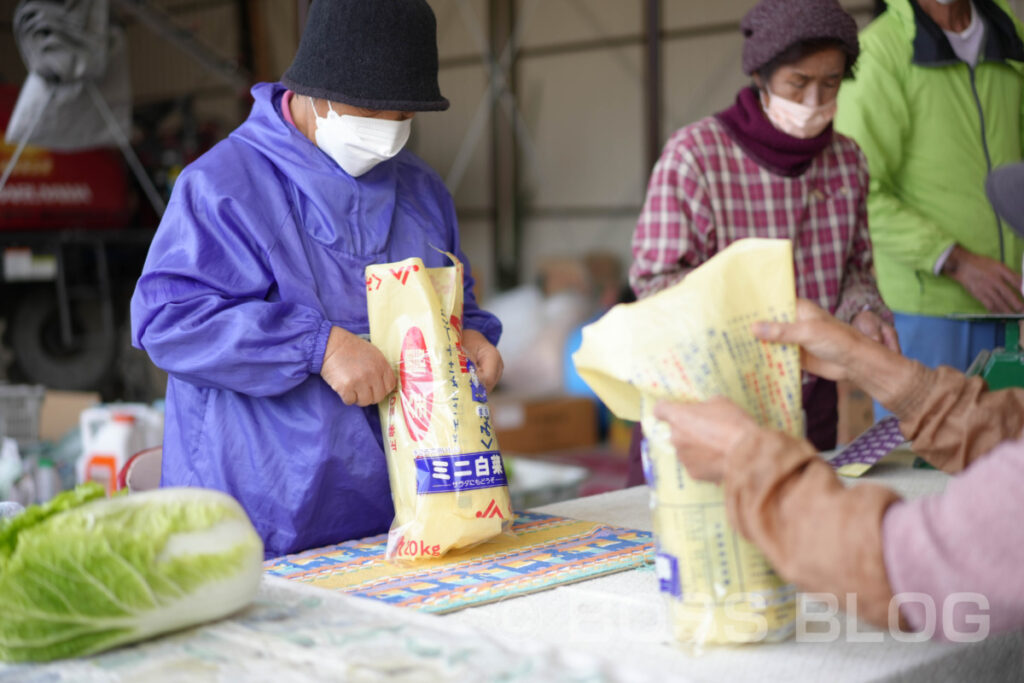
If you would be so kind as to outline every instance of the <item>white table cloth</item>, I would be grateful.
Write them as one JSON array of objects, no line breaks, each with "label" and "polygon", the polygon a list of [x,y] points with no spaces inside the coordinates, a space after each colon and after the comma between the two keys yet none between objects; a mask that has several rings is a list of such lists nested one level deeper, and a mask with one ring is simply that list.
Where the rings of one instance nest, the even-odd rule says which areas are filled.
[{"label": "white table cloth", "polygon": [[[511,600],[464,610],[442,617],[523,643],[540,641],[607,657],[621,663],[651,666],[672,681],[777,681],[784,683],[809,680],[834,682],[855,681],[1024,681],[1024,633],[991,637],[979,643],[956,644],[899,642],[888,634],[840,613],[837,619],[838,636],[830,642],[799,642],[795,639],[780,643],[728,648],[709,648],[699,655],[689,654],[670,642],[666,609],[651,567],[615,574]],[[648,492],[644,486],[545,506],[537,511],[647,530],[651,529]],[[895,452],[859,480],[846,480],[851,486],[862,480],[886,484],[909,498],[941,492],[950,478],[940,471],[911,468],[912,454]]]},{"label": "white table cloth", "polygon": [[[269,577],[265,578],[254,606],[231,618],[89,658],[30,666],[0,666],[0,683],[132,681],[274,681],[525,681],[637,682],[642,681],[929,681],[1024,681],[1024,636],[1014,633],[971,644],[902,643],[881,632],[839,615],[839,637],[829,642],[797,642],[714,649],[695,657],[670,643],[666,611],[651,568],[641,568],[442,616],[428,615]],[[639,487],[542,507],[538,511],[641,529],[650,529],[647,489]],[[942,491],[949,477],[936,471],[909,469],[908,462],[881,464],[864,479],[886,483],[909,497]]]}]

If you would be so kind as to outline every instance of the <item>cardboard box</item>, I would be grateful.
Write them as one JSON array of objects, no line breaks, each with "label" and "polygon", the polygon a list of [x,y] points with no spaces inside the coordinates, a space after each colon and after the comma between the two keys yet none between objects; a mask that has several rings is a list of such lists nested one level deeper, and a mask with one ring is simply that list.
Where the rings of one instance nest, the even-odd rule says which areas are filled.
[{"label": "cardboard box", "polygon": [[539,453],[592,446],[598,443],[597,407],[592,400],[582,397],[559,396],[551,397],[520,397],[498,393],[490,397],[491,422],[495,429],[499,445],[504,453]]},{"label": "cardboard box", "polygon": [[40,413],[40,438],[45,441],[58,441],[69,431],[79,425],[79,417],[84,410],[100,403],[101,399],[98,393],[49,390],[45,394]]}]

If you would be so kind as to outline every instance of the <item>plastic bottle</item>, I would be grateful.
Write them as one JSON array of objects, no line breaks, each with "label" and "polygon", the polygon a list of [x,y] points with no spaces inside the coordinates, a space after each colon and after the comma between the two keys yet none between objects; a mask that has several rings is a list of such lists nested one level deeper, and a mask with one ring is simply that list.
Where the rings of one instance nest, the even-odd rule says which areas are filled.
[{"label": "plastic bottle", "polygon": [[0,500],[12,499],[15,484],[21,476],[23,469],[19,450],[16,441],[12,438],[0,437]]},{"label": "plastic bottle", "polygon": [[40,459],[37,465],[35,477],[36,481],[36,493],[37,503],[42,504],[48,502],[62,490],[60,479],[52,461],[48,459]]},{"label": "plastic bottle", "polygon": [[85,451],[79,462],[79,480],[83,482],[94,481],[103,485],[109,494],[115,493],[118,485],[118,473],[131,456],[137,450],[136,417],[128,413],[114,412],[109,420],[102,424],[94,435],[86,439]]},{"label": "plastic bottle", "polygon": [[11,501],[0,502],[0,519],[13,517],[24,511],[24,507],[18,503]]},{"label": "plastic bottle", "polygon": [[18,481],[13,488],[11,497],[13,501],[26,507],[32,505],[37,498],[35,483],[35,479],[27,471]]}]

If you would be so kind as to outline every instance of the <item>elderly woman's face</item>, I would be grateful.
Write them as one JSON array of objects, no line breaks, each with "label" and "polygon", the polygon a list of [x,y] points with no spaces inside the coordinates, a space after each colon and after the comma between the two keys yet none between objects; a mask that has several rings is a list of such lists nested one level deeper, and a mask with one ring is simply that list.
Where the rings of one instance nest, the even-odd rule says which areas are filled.
[{"label": "elderly woman's face", "polygon": [[827,48],[805,57],[793,63],[779,67],[772,76],[768,84],[771,95],[813,107],[829,104],[836,99],[844,75],[846,64],[846,55],[838,48]]}]

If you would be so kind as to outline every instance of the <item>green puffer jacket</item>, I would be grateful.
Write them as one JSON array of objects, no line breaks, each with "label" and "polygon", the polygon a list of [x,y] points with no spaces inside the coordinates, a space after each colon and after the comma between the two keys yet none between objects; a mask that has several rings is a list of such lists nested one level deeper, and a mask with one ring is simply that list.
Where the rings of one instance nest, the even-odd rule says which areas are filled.
[{"label": "green puffer jacket", "polygon": [[1024,242],[999,220],[985,194],[984,183],[990,169],[1022,159],[1024,151],[1024,29],[1003,0],[973,0],[986,25],[985,40],[976,70],[959,60],[939,26],[911,0],[888,0],[888,10],[860,33],[862,53],[853,80],[843,84],[839,95],[836,129],[856,140],[868,158],[871,176],[868,204],[870,228],[880,291],[893,311],[930,315],[984,312],[984,307],[955,280],[933,274],[937,259],[955,242],[970,251],[1000,260],[1019,273]]}]

